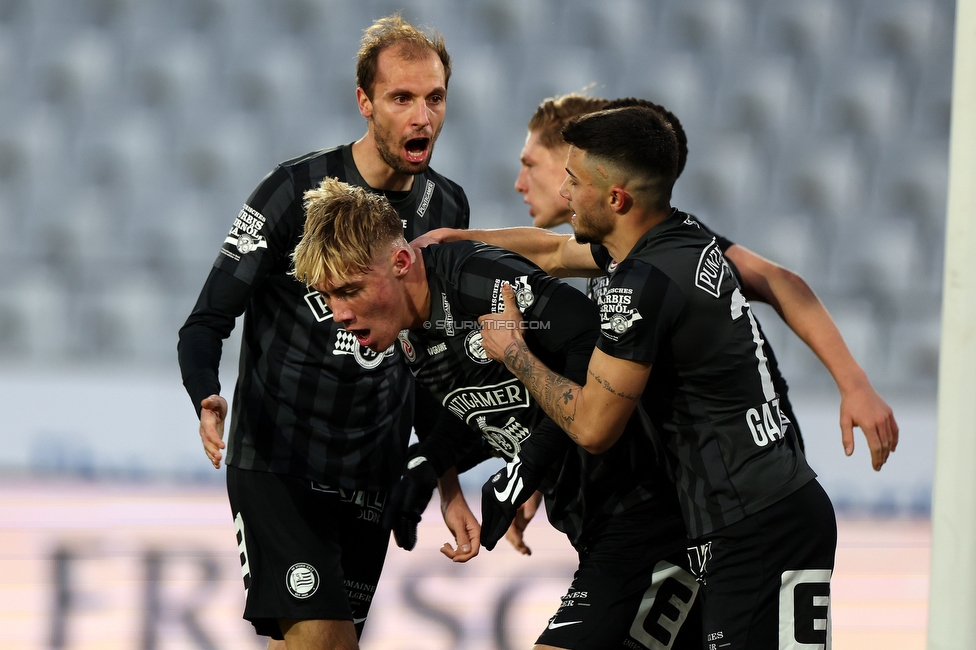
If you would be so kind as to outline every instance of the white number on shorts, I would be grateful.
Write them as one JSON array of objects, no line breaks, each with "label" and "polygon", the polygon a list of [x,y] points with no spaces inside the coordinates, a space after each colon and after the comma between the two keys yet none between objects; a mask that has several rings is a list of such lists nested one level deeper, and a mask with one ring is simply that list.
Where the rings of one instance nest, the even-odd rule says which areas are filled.
[{"label": "white number on shorts", "polygon": [[652,578],[652,583],[645,593],[630,631],[630,636],[650,650],[670,650],[677,635],[693,604],[699,588],[699,584],[692,575],[683,569],[668,562],[662,561],[656,565]]},{"label": "white number on shorts", "polygon": [[830,593],[830,581],[832,570],[805,570],[787,571],[782,574],[779,614],[780,628],[780,650],[831,650]]}]

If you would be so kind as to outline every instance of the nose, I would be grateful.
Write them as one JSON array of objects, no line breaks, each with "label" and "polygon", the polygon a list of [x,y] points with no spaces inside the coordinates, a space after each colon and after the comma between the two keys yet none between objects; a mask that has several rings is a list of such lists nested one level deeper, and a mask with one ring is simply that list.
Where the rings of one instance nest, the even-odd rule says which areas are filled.
[{"label": "nose", "polygon": [[333,314],[333,320],[340,324],[345,325],[352,323],[355,319],[354,312],[346,306],[341,301],[333,299],[330,304]]},{"label": "nose", "polygon": [[527,179],[527,168],[524,166],[522,166],[518,175],[517,176],[514,187],[517,192],[521,194],[525,194],[528,190]]},{"label": "nose", "polygon": [[568,190],[568,184],[569,176],[567,176],[560,185],[559,190],[559,195],[568,201],[570,200],[570,196]]},{"label": "nose", "polygon": [[413,124],[418,127],[427,127],[431,122],[431,111],[426,101],[417,101],[415,107],[413,117]]}]

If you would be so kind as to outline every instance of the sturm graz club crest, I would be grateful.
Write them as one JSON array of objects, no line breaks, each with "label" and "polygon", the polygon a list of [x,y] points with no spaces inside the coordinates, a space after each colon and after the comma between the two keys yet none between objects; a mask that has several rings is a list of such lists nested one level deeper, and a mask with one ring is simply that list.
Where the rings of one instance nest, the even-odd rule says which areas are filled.
[{"label": "sturm graz club crest", "polygon": [[289,568],[286,574],[286,586],[290,594],[295,598],[304,600],[312,596],[316,591],[320,582],[318,573],[314,567],[306,563],[296,563]]},{"label": "sturm graz club crest", "polygon": [[473,330],[465,337],[465,350],[470,359],[479,364],[485,365],[491,363],[493,359],[489,358],[483,347],[483,336],[480,330]]}]

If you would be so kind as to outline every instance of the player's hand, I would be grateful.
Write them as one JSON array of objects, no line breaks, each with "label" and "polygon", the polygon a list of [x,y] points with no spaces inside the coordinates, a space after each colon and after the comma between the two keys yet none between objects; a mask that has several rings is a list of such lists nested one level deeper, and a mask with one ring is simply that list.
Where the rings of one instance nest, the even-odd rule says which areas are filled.
[{"label": "player's hand", "polygon": [[859,427],[865,435],[871,454],[873,468],[878,472],[897,446],[899,430],[891,408],[877,393],[866,378],[841,392],[840,423],[845,454],[849,456],[854,452],[854,442],[853,427]]},{"label": "player's hand", "polygon": [[529,499],[518,508],[514,519],[505,534],[505,539],[520,553],[527,556],[532,554],[531,550],[524,541],[524,531],[528,524],[533,518],[537,511],[543,495],[537,490]]},{"label": "player's hand", "polygon": [[523,318],[518,308],[514,292],[509,282],[503,282],[501,289],[504,305],[502,313],[482,315],[478,320],[481,326],[482,340],[482,345],[487,355],[496,361],[505,362],[505,352],[508,346],[514,342],[523,342],[522,327]]},{"label": "player's hand", "polygon": [[201,403],[200,423],[199,431],[206,455],[216,469],[220,468],[222,457],[221,451],[227,446],[223,441],[224,425],[227,413],[227,401],[219,395],[215,394],[204,399]]},{"label": "player's hand", "polygon": [[519,507],[534,493],[541,479],[531,466],[527,465],[517,454],[506,466],[494,474],[482,487],[482,531],[481,542],[486,549],[491,551],[499,540],[505,535],[515,517]]},{"label": "player's hand", "polygon": [[439,551],[454,562],[463,563],[478,555],[480,548],[480,541],[481,527],[476,518],[468,506],[462,492],[458,490],[449,497],[442,493],[441,509],[445,523],[455,538],[455,547],[446,542]]},{"label": "player's hand", "polygon": [[437,482],[437,475],[427,458],[421,455],[410,458],[407,463],[402,476],[392,491],[383,512],[380,524],[387,530],[392,529],[397,545],[408,551],[413,549],[417,540],[417,526],[429,502]]}]

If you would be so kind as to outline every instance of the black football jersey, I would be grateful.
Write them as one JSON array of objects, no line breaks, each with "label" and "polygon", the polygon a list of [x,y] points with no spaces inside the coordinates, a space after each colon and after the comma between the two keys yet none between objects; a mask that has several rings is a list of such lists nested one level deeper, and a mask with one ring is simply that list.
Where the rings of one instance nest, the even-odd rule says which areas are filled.
[{"label": "black football jersey", "polygon": [[[499,456],[511,458],[540,426],[556,427],[516,377],[502,364],[491,360],[484,352],[478,316],[502,311],[501,285],[504,280],[511,284],[527,327],[524,338],[532,351],[552,369],[582,384],[598,334],[599,321],[595,304],[577,290],[543,273],[538,267],[510,251],[470,241],[428,246],[423,253],[431,299],[431,317],[422,329],[400,332],[401,350],[415,376],[447,410],[483,436]],[[550,521],[580,549],[609,517],[652,498],[673,503],[673,517],[680,518],[673,489],[663,472],[649,471],[658,462],[652,444],[639,427],[632,428],[606,453],[595,457],[573,444],[557,459],[542,487]]]},{"label": "black football jersey", "polygon": [[[780,409],[793,424],[792,431],[796,436],[800,450],[804,451],[804,442],[801,428],[793,410],[788,393],[788,384],[780,369],[773,349],[767,337],[763,334],[761,323],[757,317],[756,322],[763,340],[763,348],[766,355],[774,386],[779,396]],[[587,295],[598,304],[610,281],[610,277],[616,269],[617,265],[606,248],[597,244],[591,244],[591,253],[597,265],[605,271],[606,275],[588,279],[586,287]],[[735,242],[715,233],[697,218],[692,216],[700,225],[705,232],[714,237],[723,255]],[[742,278],[735,264],[726,260],[740,287],[742,287]]]},{"label": "black football jersey", "polygon": [[[289,474],[348,489],[380,490],[389,488],[401,470],[413,414],[413,382],[396,345],[378,353],[359,345],[354,336],[335,322],[321,295],[293,278],[290,255],[301,238],[305,221],[302,195],[328,177],[367,188],[355,165],[350,144],[284,162],[262,180],[233,222],[195,308],[180,333],[180,360],[187,389],[197,409],[201,399],[220,390],[217,375],[221,339],[228,335],[238,314],[244,313],[244,330],[226,462],[233,467]],[[459,186],[430,169],[416,176],[409,192],[384,192],[403,220],[405,237],[412,239],[436,227],[467,228],[469,217],[468,201]]]},{"label": "black football jersey", "polygon": [[670,217],[647,232],[614,271],[600,303],[601,333],[597,346],[610,356],[654,364],[640,402],[657,430],[662,433],[675,469],[678,492],[689,534],[696,538],[722,528],[781,499],[815,477],[789,431],[790,421],[782,415],[760,329],[715,237],[690,216],[675,210]]}]

